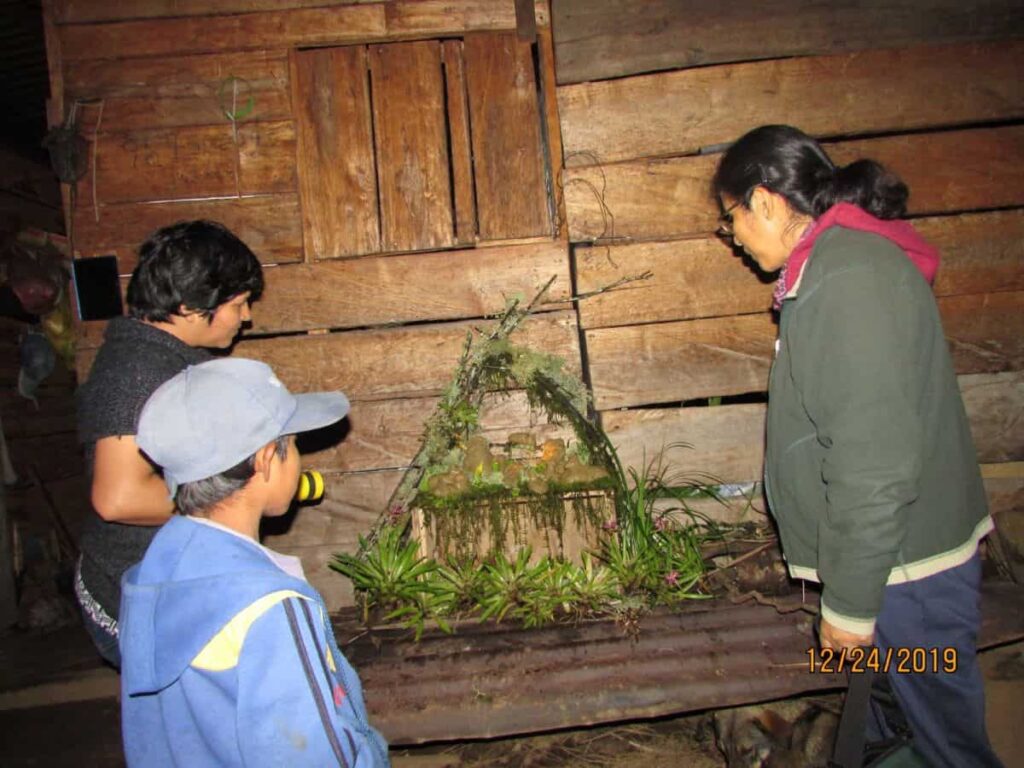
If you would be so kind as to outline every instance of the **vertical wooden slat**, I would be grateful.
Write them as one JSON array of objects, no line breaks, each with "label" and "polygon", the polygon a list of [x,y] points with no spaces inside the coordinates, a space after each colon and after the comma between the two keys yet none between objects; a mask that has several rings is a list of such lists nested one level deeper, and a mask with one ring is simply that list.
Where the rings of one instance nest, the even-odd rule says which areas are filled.
[{"label": "vertical wooden slat", "polygon": [[474,33],[466,36],[464,50],[471,120],[480,238],[486,240],[527,237],[551,234],[544,174],[538,98],[531,45],[517,41],[515,33]]},{"label": "vertical wooden slat", "polygon": [[435,41],[370,46],[373,111],[378,163],[382,248],[387,251],[403,251],[453,246],[454,238],[444,108],[444,96],[439,43]]},{"label": "vertical wooden slat", "polygon": [[475,193],[473,183],[473,171],[470,141],[469,115],[467,100],[462,41],[447,40],[442,43],[442,56],[446,77],[450,161],[452,174],[456,240],[460,243],[472,242],[477,234]]},{"label": "vertical wooden slat", "polygon": [[376,178],[365,49],[361,47],[334,48],[293,52],[290,59],[293,104],[298,136],[297,149],[306,261],[377,252],[380,248]]},{"label": "vertical wooden slat", "polygon": [[[556,90],[555,51],[551,28],[542,28],[538,34],[538,67],[541,80],[541,96],[547,152],[545,160],[552,178],[560,178],[563,165],[563,152]],[[562,239],[567,238],[567,222],[564,195],[557,195],[550,209],[553,213],[556,224],[555,237]]]}]

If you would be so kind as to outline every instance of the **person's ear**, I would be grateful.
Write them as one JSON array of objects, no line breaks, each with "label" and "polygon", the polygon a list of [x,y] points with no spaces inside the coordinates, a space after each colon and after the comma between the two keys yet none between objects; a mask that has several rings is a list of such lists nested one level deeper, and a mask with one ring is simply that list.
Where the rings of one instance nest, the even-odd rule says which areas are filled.
[{"label": "person's ear", "polygon": [[272,469],[273,459],[277,456],[276,441],[271,441],[256,452],[254,459],[254,473],[262,476],[264,482],[269,482]]},{"label": "person's ear", "polygon": [[770,219],[775,211],[776,204],[775,195],[766,188],[759,185],[754,188],[751,194],[750,204],[749,209],[765,219]]},{"label": "person's ear", "polygon": [[200,313],[196,310],[188,307],[183,303],[178,306],[177,315],[181,317],[186,322],[193,323],[200,317]]}]

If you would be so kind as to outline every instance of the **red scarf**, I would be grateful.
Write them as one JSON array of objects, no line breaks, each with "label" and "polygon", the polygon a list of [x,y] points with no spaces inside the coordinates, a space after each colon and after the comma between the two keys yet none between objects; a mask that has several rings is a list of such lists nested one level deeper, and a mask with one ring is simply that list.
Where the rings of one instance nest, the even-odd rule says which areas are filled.
[{"label": "red scarf", "polygon": [[842,202],[832,207],[810,225],[804,233],[783,267],[775,287],[773,305],[776,310],[780,309],[783,298],[790,294],[797,282],[819,236],[832,226],[840,226],[855,230],[874,233],[886,238],[901,248],[931,285],[939,264],[939,253],[937,249],[925,241],[907,221],[879,219],[853,204]]}]

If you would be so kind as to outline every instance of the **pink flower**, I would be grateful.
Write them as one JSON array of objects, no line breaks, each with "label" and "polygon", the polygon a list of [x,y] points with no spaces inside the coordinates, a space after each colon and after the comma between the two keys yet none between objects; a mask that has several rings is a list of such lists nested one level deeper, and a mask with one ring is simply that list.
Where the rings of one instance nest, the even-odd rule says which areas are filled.
[{"label": "pink flower", "polygon": [[664,531],[668,527],[668,523],[664,517],[659,517],[655,519],[654,524],[655,530],[659,532]]},{"label": "pink flower", "polygon": [[675,570],[673,570],[664,576],[665,582],[669,585],[673,587],[678,586],[679,573]]},{"label": "pink flower", "polygon": [[613,520],[609,520],[602,524],[602,530],[613,532],[618,530],[617,521]]},{"label": "pink flower", "polygon": [[401,517],[403,513],[402,507],[396,505],[390,509],[388,514],[390,523],[394,523]]}]

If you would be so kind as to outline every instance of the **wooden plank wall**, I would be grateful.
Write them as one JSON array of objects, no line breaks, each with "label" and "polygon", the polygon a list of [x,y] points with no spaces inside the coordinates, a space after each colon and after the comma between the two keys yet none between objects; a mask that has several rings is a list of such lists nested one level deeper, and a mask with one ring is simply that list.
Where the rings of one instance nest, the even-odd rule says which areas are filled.
[{"label": "wooden plank wall", "polygon": [[[88,0],[56,0],[47,7],[53,94],[67,109],[74,99],[103,99],[80,109],[93,154],[72,215],[79,257],[116,253],[123,276],[131,272],[139,242],[158,227],[187,218],[221,220],[247,242],[265,265],[266,292],[254,308],[253,326],[232,353],[266,360],[295,391],[342,388],[354,403],[350,417],[340,428],[303,442],[307,464],[328,476],[325,501],[267,529],[267,544],[302,557],[309,577],[334,608],[353,602],[348,582],[326,568],[333,552],[354,550],[358,535],[368,531],[418,447],[422,428],[455,365],[468,332],[487,323],[515,294],[529,298],[552,277],[549,302],[525,324],[519,340],[567,357],[570,367],[581,372],[578,318],[572,307],[568,241],[557,236],[543,121],[555,110],[553,92],[544,103],[539,81],[554,82],[548,2],[535,3],[539,51],[517,38],[515,0],[394,0],[370,2],[237,0],[116,3]],[[549,431],[519,392],[487,404],[483,423],[496,438],[525,427]],[[84,377],[102,340],[103,322],[79,324],[77,370]],[[233,127],[224,110],[241,115]]]},{"label": "wooden plank wall", "polygon": [[[693,446],[669,454],[672,469],[744,484],[760,478],[765,384],[774,327],[767,309],[771,289],[713,235],[718,211],[707,190],[719,148],[756,124],[788,121],[820,137],[839,162],[870,155],[893,167],[912,186],[911,214],[945,254],[936,289],[983,462],[1007,468],[1024,459],[1020,412],[1024,399],[1024,84],[1024,15],[1018,3],[994,0],[981,15],[949,0],[770,2],[755,15],[706,1],[560,0],[536,2],[537,49],[517,40],[514,0],[240,0],[110,3],[99,0],[50,0],[48,35],[54,98],[103,98],[83,112],[95,154],[72,215],[81,255],[116,253],[124,275],[134,266],[134,248],[155,227],[183,218],[219,219],[243,236],[268,267],[266,296],[254,309],[254,326],[235,353],[265,358],[297,390],[341,386],[354,400],[342,443],[305,446],[312,465],[329,472],[328,500],[269,533],[272,546],[299,554],[333,607],[351,602],[346,581],[325,571],[330,553],[354,547],[393,489],[467,333],[515,293],[528,294],[554,274],[553,302],[526,325],[527,340],[566,357],[589,380],[600,416],[628,462],[637,466],[674,442]],[[490,405],[486,424],[495,434],[539,422],[520,396]],[[994,506],[1019,507],[1023,481],[1001,470]],[[646,270],[654,278],[571,305],[568,298]],[[80,329],[79,370],[86,371],[102,335],[99,324]],[[235,131],[223,113],[246,111]],[[439,143],[449,167],[433,165]]]},{"label": "wooden plank wall", "polygon": [[1021,509],[1024,430],[1024,207],[1024,7],[997,0],[982,15],[949,0],[814,3],[810,1],[761,3],[756,13],[721,3],[623,0],[560,0],[553,4],[559,107],[565,166],[562,183],[578,293],[583,294],[621,278],[650,270],[654,278],[579,302],[588,374],[601,418],[627,464],[638,466],[677,442],[691,447],[667,452],[669,472],[710,475],[730,484],[759,480],[763,461],[764,395],[776,329],[768,309],[772,287],[714,235],[719,210],[708,188],[722,146],[759,124],[791,123],[822,139],[837,163],[872,156],[900,174],[911,188],[910,212],[920,230],[943,250],[943,260],[935,287],[982,463],[991,464],[990,494],[994,509]]}]

